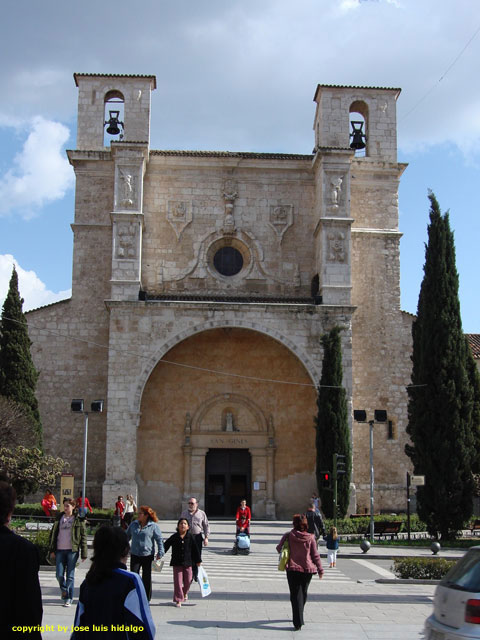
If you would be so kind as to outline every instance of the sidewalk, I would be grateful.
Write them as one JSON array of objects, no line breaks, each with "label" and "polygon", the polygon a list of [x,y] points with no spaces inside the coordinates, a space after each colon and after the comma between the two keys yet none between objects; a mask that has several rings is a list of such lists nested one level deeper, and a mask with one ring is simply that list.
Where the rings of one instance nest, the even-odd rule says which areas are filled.
[{"label": "sidewalk", "polygon": [[[213,521],[209,548],[203,553],[203,562],[210,578],[212,594],[202,600],[197,585],[193,583],[189,601],[179,609],[172,606],[173,583],[171,570],[167,563],[162,573],[154,573],[151,609],[157,630],[156,639],[191,640],[192,635],[207,640],[245,640],[246,634],[253,639],[294,637],[286,576],[276,569],[278,557],[274,548],[283,533],[290,529],[290,522],[259,522],[252,525],[252,553],[248,556],[233,556],[230,552],[233,542],[233,527],[231,522]],[[431,612],[434,585],[379,584],[373,580],[358,582],[342,573],[342,558],[362,559],[385,558],[402,555],[432,556],[431,551],[417,548],[372,548],[366,555],[356,546],[342,545],[338,560],[338,570],[326,569],[324,579],[313,578],[305,611],[305,626],[300,634],[303,639],[344,640],[417,640],[422,637],[423,622]],[[41,570],[41,579],[44,607],[44,624],[51,628],[43,634],[45,640],[68,639],[76,610],[62,607],[54,571]],[[88,560],[77,567],[75,595],[90,564]],[[161,527],[164,538],[174,532],[176,521],[161,521]],[[449,550],[448,557],[460,557],[465,551]]]}]

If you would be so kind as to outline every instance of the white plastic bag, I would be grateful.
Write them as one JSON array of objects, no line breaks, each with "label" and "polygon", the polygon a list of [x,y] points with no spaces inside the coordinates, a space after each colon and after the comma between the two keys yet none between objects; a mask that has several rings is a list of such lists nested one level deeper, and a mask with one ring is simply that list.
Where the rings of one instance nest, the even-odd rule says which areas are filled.
[{"label": "white plastic bag", "polygon": [[152,569],[157,572],[161,572],[163,568],[164,564],[164,560],[162,559],[157,559],[152,562]]},{"label": "white plastic bag", "polygon": [[202,566],[198,566],[198,583],[200,588],[201,596],[205,597],[211,594],[211,589],[209,581],[208,576],[205,570]]}]

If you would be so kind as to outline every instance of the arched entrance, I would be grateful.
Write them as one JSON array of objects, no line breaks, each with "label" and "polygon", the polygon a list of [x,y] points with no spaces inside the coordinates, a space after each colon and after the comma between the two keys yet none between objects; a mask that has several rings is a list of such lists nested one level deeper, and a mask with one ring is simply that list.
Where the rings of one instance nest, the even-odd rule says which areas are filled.
[{"label": "arched entrance", "polygon": [[[208,330],[194,335],[175,345],[154,368],[143,390],[137,441],[136,476],[140,504],[148,504],[158,510],[160,517],[176,518],[191,496],[195,496],[206,511],[221,512],[221,502],[210,496],[223,490],[224,517],[231,517],[234,508],[229,502],[233,483],[236,487],[232,500],[236,503],[240,495],[249,501],[255,518],[273,518],[298,511],[300,496],[309,496],[314,488],[315,438],[312,420],[315,411],[316,391],[305,367],[295,354],[273,338],[254,330],[228,327]],[[249,458],[248,471],[227,474],[219,452],[213,455],[210,467],[209,451],[225,450],[235,465],[243,450]],[[248,475],[246,487],[244,478],[234,477]],[[187,366],[173,366],[172,362]],[[207,478],[212,482],[211,492]],[[221,375],[223,371],[233,375]]]},{"label": "arched entrance", "polygon": [[210,517],[234,516],[241,500],[246,498],[247,504],[251,504],[251,457],[249,451],[244,449],[210,449],[206,454],[205,487],[205,502],[206,510]]}]

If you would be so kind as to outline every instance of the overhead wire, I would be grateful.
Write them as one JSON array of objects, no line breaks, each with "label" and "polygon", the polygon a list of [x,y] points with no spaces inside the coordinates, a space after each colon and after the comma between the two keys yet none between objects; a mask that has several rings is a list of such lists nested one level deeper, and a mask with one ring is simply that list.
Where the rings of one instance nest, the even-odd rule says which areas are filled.
[{"label": "overhead wire", "polygon": [[403,122],[428,96],[432,93],[443,80],[458,61],[473,41],[480,31],[480,24],[475,32],[464,46],[463,48],[451,63],[432,87],[430,87],[422,97],[417,101],[412,108],[399,119],[399,122]]}]

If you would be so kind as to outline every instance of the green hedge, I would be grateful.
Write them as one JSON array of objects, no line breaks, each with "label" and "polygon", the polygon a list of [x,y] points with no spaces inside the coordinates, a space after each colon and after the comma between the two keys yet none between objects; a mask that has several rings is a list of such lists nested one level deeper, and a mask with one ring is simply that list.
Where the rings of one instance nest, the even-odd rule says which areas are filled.
[{"label": "green hedge", "polygon": [[40,564],[44,565],[47,564],[48,546],[49,548],[50,531],[38,531],[35,535],[30,538],[30,540],[37,548],[39,552],[40,560]]},{"label": "green hedge", "polygon": [[[364,535],[370,524],[370,518],[368,515],[364,517],[337,519],[337,529],[340,534],[353,534]],[[406,514],[400,514],[398,515],[375,515],[373,520],[378,522],[393,521],[401,521],[403,525],[400,531],[407,532],[407,518]],[[422,532],[427,531],[426,524],[422,522],[416,514],[412,514],[410,520],[410,529],[412,533],[417,532]],[[333,519],[325,519],[325,527],[328,531],[333,524]]]},{"label": "green hedge", "polygon": [[456,560],[447,560],[443,558],[413,558],[394,558],[393,571],[396,576],[403,579],[422,579],[441,580],[456,563]]},{"label": "green hedge", "polygon": [[[43,509],[39,503],[26,503],[22,504],[17,504],[15,507],[13,517],[18,516],[45,516]],[[107,509],[93,508],[93,513],[86,516],[97,519],[105,519],[107,520],[112,518],[114,513],[114,509]]]}]

